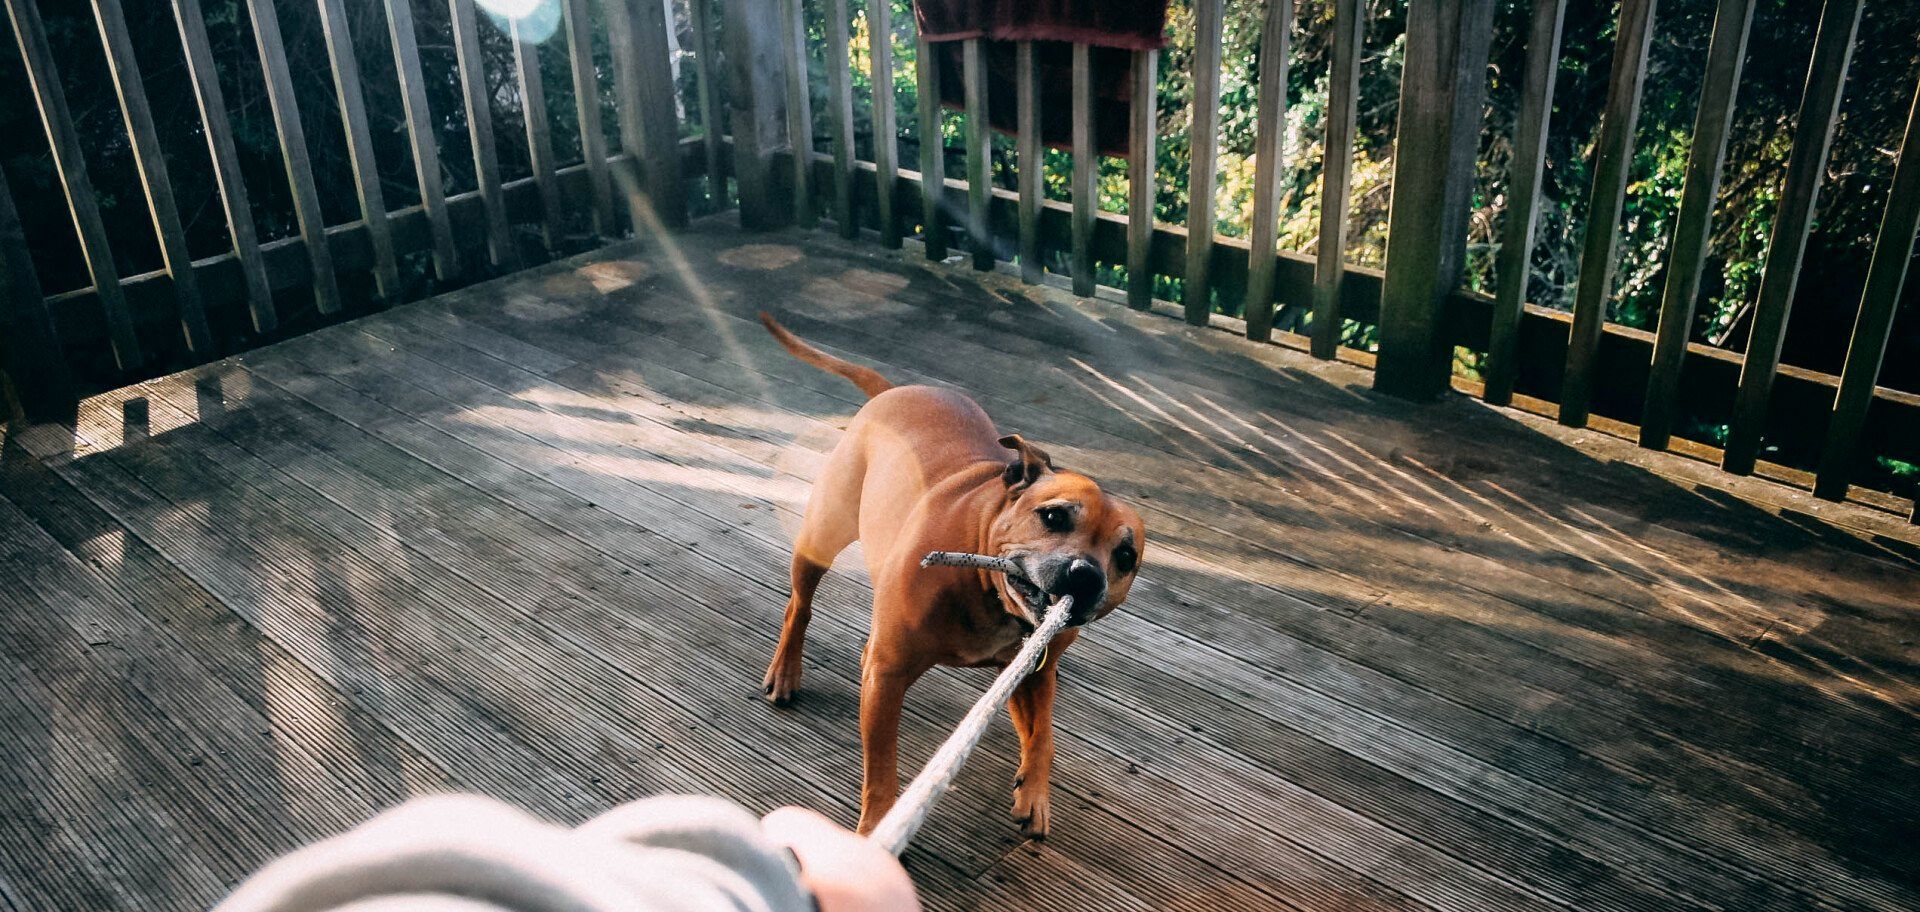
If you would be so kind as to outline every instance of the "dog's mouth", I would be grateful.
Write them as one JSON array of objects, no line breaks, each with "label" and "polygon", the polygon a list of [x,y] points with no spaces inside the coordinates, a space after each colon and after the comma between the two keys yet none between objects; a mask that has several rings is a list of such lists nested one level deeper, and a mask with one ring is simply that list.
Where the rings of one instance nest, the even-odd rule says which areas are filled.
[{"label": "dog's mouth", "polygon": [[1035,628],[1047,602],[1045,593],[1038,587],[1024,579],[1009,574],[1005,579],[1007,589],[1014,597],[1018,616],[1024,627],[1029,631]]}]

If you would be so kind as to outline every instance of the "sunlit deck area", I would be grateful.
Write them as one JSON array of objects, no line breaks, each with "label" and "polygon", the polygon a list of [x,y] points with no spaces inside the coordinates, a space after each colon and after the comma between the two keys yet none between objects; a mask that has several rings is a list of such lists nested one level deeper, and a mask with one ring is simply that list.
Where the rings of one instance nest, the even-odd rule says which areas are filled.
[{"label": "sunlit deck area", "polygon": [[[713,220],[656,243],[617,245],[84,401],[77,426],[9,427],[0,464],[0,662],[0,906],[11,910],[202,909],[265,860],[421,792],[474,789],[568,822],[654,791],[720,792],[761,811],[797,802],[852,823],[859,781],[857,673],[869,597],[858,553],[845,554],[822,588],[802,700],[776,710],[758,692],[786,598],[788,542],[812,477],[861,396],[782,353],[751,319],[766,307],[813,341],[895,379],[965,389],[998,420],[1141,505],[1151,539],[1133,598],[1063,658],[1054,836],[1024,843],[1008,816],[1014,735],[999,723],[908,856],[930,909],[1898,910],[1920,907],[1916,838],[1920,530],[1883,515],[1459,398],[1423,406],[1370,393],[1366,371],[1125,308],[811,233],[746,234]],[[902,734],[908,769],[916,768],[988,680],[987,672],[940,670],[912,690]]]}]

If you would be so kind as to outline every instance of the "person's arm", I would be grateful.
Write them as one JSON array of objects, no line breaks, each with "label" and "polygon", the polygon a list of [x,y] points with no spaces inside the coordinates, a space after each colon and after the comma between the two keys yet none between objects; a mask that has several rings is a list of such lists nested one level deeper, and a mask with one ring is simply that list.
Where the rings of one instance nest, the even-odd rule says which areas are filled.
[{"label": "person's arm", "polygon": [[263,868],[218,907],[217,912],[395,912],[431,909],[476,912],[828,912],[918,909],[911,883],[892,856],[810,812],[782,809],[765,826],[739,806],[718,798],[678,796],[649,799],[621,806],[573,831],[548,824],[501,803],[474,796],[440,796],[412,801],[340,836],[303,848]]}]

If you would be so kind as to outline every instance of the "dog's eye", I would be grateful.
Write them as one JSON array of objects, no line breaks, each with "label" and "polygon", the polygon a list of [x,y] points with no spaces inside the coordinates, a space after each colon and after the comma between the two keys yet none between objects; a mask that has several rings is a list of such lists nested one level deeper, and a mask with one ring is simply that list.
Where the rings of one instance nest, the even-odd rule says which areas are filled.
[{"label": "dog's eye", "polygon": [[1122,545],[1113,552],[1113,564],[1118,574],[1125,574],[1133,572],[1137,564],[1138,554],[1131,545]]},{"label": "dog's eye", "polygon": [[1042,521],[1049,531],[1060,532],[1070,531],[1072,526],[1072,515],[1066,508],[1057,506],[1041,507],[1037,512]]}]

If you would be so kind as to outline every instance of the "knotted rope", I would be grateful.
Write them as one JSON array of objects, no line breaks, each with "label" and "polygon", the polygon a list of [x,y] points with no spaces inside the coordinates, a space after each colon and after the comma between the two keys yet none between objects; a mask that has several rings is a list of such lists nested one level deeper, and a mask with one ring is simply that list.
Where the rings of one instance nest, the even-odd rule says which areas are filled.
[{"label": "knotted rope", "polygon": [[[936,800],[951,789],[953,781],[990,722],[1006,704],[1016,686],[1039,666],[1053,637],[1065,628],[1074,603],[1070,595],[1052,603],[1017,653],[900,796],[893,808],[884,816],[869,837],[898,856],[916,833]],[[1027,579],[1019,563],[1005,558],[962,553],[935,551],[921,561],[923,567],[939,565],[973,567]]]}]

